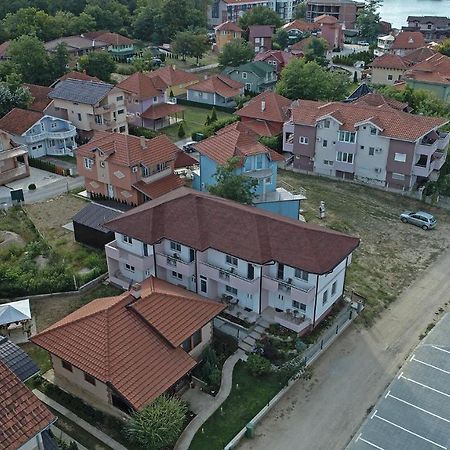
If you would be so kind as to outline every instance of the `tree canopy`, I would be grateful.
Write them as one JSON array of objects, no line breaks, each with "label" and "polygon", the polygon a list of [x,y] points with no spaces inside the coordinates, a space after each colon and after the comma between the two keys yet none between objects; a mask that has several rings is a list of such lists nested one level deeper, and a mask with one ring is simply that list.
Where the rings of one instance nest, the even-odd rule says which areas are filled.
[{"label": "tree canopy", "polygon": [[228,43],[224,46],[222,51],[219,55],[218,59],[220,66],[224,67],[228,66],[235,67],[252,60],[254,57],[254,51],[248,42],[241,39],[234,39]]},{"label": "tree canopy", "polygon": [[381,18],[378,10],[383,1],[384,0],[366,0],[365,6],[360,10],[357,17],[356,24],[359,31],[360,36],[366,40],[370,43],[375,42],[381,29],[380,24],[380,20]]},{"label": "tree canopy", "polygon": [[329,71],[323,68],[315,62],[307,62],[303,59],[294,59],[283,69],[280,79],[277,84],[276,89],[279,94],[291,99],[326,100],[341,100],[345,98],[350,85],[350,80],[348,75],[337,72]]},{"label": "tree canopy", "polygon": [[82,70],[86,70],[87,74],[91,76],[96,77],[104,81],[109,82],[111,77],[111,73],[115,70],[116,65],[112,57],[109,53],[105,52],[91,52],[79,58],[79,65]]},{"label": "tree canopy", "polygon": [[445,55],[450,57],[450,38],[446,38],[437,48],[437,51]]},{"label": "tree canopy", "polygon": [[241,28],[245,30],[252,25],[273,25],[277,28],[281,26],[282,22],[279,16],[275,11],[270,8],[263,6],[257,6],[248,10],[247,10],[239,20],[238,23]]},{"label": "tree canopy", "polygon": [[304,53],[306,61],[316,61],[319,65],[323,66],[327,65],[326,54],[328,47],[328,43],[325,39],[321,38],[312,37],[312,38],[308,45],[304,48]]},{"label": "tree canopy", "polygon": [[204,33],[197,33],[193,31],[181,31],[176,34],[175,39],[173,42],[173,51],[178,54],[182,56],[183,60],[187,57],[195,57],[197,60],[197,65],[200,58],[207,52],[210,47],[207,37]]},{"label": "tree canopy", "polygon": [[6,77],[6,81],[0,82],[0,117],[2,117],[15,107],[26,109],[30,104],[32,100],[32,97],[29,90],[21,85],[22,83],[21,77],[14,73]]}]

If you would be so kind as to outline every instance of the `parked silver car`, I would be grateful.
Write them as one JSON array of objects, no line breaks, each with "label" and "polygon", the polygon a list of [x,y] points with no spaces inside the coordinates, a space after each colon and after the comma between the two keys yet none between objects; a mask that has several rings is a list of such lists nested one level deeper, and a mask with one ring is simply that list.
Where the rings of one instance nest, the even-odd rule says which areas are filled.
[{"label": "parked silver car", "polygon": [[403,223],[410,223],[414,225],[418,226],[425,230],[427,230],[435,228],[437,222],[435,217],[428,213],[421,211],[413,212],[408,211],[401,213],[400,218]]}]

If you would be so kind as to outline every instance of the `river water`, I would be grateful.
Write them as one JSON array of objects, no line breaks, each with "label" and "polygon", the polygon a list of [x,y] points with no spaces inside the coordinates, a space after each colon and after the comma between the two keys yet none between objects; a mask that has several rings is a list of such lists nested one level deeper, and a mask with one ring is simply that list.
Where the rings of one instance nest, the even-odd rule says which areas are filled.
[{"label": "river water", "polygon": [[381,19],[391,23],[394,28],[400,28],[407,25],[406,18],[411,15],[420,16],[428,15],[437,16],[443,16],[450,17],[450,0],[384,0],[382,7],[380,9]]}]

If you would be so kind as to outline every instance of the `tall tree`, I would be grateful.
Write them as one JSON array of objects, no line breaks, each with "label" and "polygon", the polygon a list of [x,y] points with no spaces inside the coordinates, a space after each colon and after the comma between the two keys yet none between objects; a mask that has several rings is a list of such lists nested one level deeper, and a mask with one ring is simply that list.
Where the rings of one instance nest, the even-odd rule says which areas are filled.
[{"label": "tall tree", "polygon": [[116,65],[113,59],[109,53],[105,52],[90,52],[88,55],[82,56],[79,60],[79,64],[81,69],[86,71],[88,75],[96,77],[106,82],[110,81],[112,72],[114,72]]},{"label": "tall tree", "polygon": [[239,26],[245,30],[252,25],[273,25],[277,28],[281,26],[282,22],[280,18],[276,12],[270,8],[262,6],[256,6],[245,12],[243,16],[239,20]]},{"label": "tall tree", "polygon": [[54,52],[50,57],[49,62],[49,68],[52,73],[52,79],[55,80],[61,77],[67,70],[68,63],[69,57],[68,51],[66,45],[63,43],[59,43]]},{"label": "tall tree", "polygon": [[306,61],[316,61],[319,65],[323,66],[327,64],[326,56],[326,52],[328,48],[328,43],[325,39],[321,38],[312,37],[310,43],[305,47],[304,52],[305,57]]},{"label": "tall tree", "polygon": [[381,29],[380,24],[380,20],[381,18],[378,10],[384,0],[366,0],[365,6],[361,9],[357,17],[356,25],[359,30],[360,36],[366,40],[371,43],[375,42]]},{"label": "tall tree", "polygon": [[254,51],[251,47],[249,43],[241,39],[235,39],[225,45],[221,53],[219,54],[218,59],[220,66],[225,67],[227,66],[236,67],[240,65],[253,59],[254,55]]},{"label": "tall tree", "polygon": [[7,75],[6,81],[0,83],[0,117],[2,117],[15,107],[26,109],[31,104],[32,98],[30,91],[26,88],[22,87],[22,81],[19,75],[16,74]]},{"label": "tall tree", "polygon": [[285,50],[287,47],[289,43],[289,38],[288,34],[284,29],[280,28],[276,31],[274,39],[274,43],[278,44],[281,50]]},{"label": "tall tree", "polygon": [[177,33],[175,39],[173,43],[173,48],[174,52],[182,56],[183,60],[187,57],[195,57],[197,60],[197,66],[200,58],[207,52],[210,47],[206,35],[201,33],[196,33],[193,31],[183,31]]},{"label": "tall tree", "polygon": [[257,180],[245,176],[241,174],[236,173],[236,169],[240,166],[240,158],[235,158],[228,159],[228,162],[224,165],[218,166],[216,174],[214,176],[216,179],[216,185],[212,185],[208,187],[209,192],[220,197],[236,201],[245,204],[252,204],[255,196],[254,191],[257,185]]},{"label": "tall tree", "polygon": [[123,31],[124,27],[128,26],[130,22],[130,13],[127,7],[117,0],[87,0],[87,5],[84,12],[94,18],[98,29],[102,29],[117,32]]},{"label": "tall tree", "polygon": [[303,20],[306,18],[306,14],[307,8],[306,1],[300,1],[295,7],[294,14],[294,18],[297,19]]},{"label": "tall tree", "polygon": [[146,6],[139,9],[135,14],[133,18],[132,25],[133,36],[138,39],[146,41],[150,40],[152,35],[156,29],[156,25],[160,19],[161,13],[161,7],[157,8],[152,6]]}]

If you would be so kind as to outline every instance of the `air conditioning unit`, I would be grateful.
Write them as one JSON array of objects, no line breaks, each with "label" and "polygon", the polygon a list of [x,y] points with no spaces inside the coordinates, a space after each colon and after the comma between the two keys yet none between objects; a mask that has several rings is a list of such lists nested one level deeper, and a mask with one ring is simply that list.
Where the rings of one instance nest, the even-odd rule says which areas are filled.
[{"label": "air conditioning unit", "polygon": [[133,168],[132,166],[132,171],[133,173],[137,173],[138,171],[138,166],[134,166]]},{"label": "air conditioning unit", "polygon": [[376,173],[381,173],[382,171],[382,169],[380,168],[376,168],[374,169]]},{"label": "air conditioning unit", "polygon": [[377,153],[381,153],[382,152],[382,148],[376,148],[375,151]]}]

